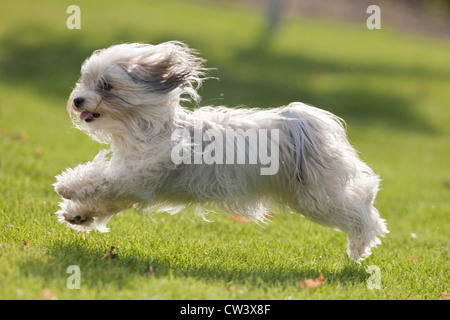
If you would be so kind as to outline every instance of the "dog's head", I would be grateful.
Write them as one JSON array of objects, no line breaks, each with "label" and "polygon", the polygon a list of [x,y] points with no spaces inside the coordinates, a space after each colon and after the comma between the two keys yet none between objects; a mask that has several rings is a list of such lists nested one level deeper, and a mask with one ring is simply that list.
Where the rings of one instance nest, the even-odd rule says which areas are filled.
[{"label": "dog's head", "polygon": [[[196,52],[181,42],[172,41],[154,45],[136,43],[115,45],[105,49],[95,51],[83,64],[81,70],[81,76],[70,96],[67,108],[76,127],[86,132],[99,142],[109,142],[111,133],[129,132],[131,126],[141,126],[148,119],[155,121],[164,121],[164,115],[170,113],[170,109],[177,106],[183,94],[194,100],[199,100],[197,89],[201,84],[206,70],[203,66],[205,61],[196,56]],[[144,126],[150,126],[147,122]]]}]

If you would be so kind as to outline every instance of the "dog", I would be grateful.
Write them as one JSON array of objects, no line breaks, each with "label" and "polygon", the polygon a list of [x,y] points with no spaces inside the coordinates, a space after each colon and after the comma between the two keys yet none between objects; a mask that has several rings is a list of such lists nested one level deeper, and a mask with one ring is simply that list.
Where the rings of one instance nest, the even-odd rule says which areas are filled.
[{"label": "dog", "polygon": [[[140,43],[126,43],[95,51],[82,65],[80,78],[69,97],[67,110],[75,127],[83,131],[99,143],[111,145],[109,149],[102,149],[92,161],[68,169],[56,177],[55,190],[62,198],[57,216],[60,222],[67,223],[76,230],[91,230],[108,231],[106,224],[115,215],[125,210],[178,212],[192,205],[197,213],[203,216],[206,208],[240,215],[258,222],[267,220],[268,207],[273,206],[283,211],[296,212],[314,222],[347,234],[347,253],[351,259],[359,261],[371,254],[371,249],[381,243],[378,237],[388,233],[385,221],[374,206],[374,199],[379,189],[380,179],[358,156],[357,152],[348,141],[344,120],[327,111],[298,102],[273,109],[233,108],[205,106],[192,110],[182,105],[187,101],[200,102],[198,90],[210,70],[197,51],[178,41],[171,41],[155,45]],[[235,144],[224,140],[230,136],[230,132],[234,134]],[[273,163],[268,166],[269,151]],[[206,152],[214,144],[214,152]],[[224,161],[224,154],[232,156]]]}]

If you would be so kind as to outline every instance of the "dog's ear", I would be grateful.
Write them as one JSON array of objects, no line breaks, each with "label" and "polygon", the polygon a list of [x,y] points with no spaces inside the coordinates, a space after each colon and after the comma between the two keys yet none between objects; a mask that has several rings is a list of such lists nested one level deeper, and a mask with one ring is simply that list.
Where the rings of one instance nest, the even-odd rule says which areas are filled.
[{"label": "dog's ear", "polygon": [[184,87],[194,89],[195,83],[197,88],[201,83],[206,69],[202,66],[206,61],[196,56],[197,52],[180,42],[171,41],[154,46],[141,47],[144,49],[127,69],[127,73],[133,81],[145,86],[149,90],[153,92],[167,93],[179,87]]}]

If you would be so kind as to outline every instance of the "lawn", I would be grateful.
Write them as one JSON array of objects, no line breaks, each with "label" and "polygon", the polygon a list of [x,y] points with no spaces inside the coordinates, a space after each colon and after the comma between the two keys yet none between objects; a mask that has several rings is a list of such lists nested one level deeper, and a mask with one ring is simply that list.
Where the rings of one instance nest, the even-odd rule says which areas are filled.
[{"label": "lawn", "polygon": [[[449,293],[450,205],[450,40],[402,34],[384,27],[380,30],[369,30],[363,25],[311,19],[286,18],[272,38],[264,35],[264,13],[256,9],[210,1],[45,1],[22,1],[2,2],[0,25],[0,299],[37,299],[55,296],[59,299],[443,299]],[[294,101],[302,101],[332,111],[347,121],[349,139],[362,157],[382,178],[382,187],[375,204],[391,231],[369,258],[358,264],[346,257],[346,235],[314,224],[296,215],[275,212],[269,224],[262,226],[212,212],[204,222],[188,210],[177,215],[157,214],[147,217],[128,211],[110,221],[110,233],[79,233],[58,223],[54,213],[58,210],[59,197],[53,190],[54,177],[66,168],[91,160],[102,146],[73,128],[65,109],[67,98],[79,75],[81,62],[95,50],[117,43],[138,41],[157,43],[169,40],[180,40],[201,51],[217,80],[209,80],[201,90],[204,105],[246,105],[252,107],[275,107]],[[82,21],[80,30],[68,30],[66,8],[72,4],[80,5]],[[69,289],[67,268],[74,265],[80,269],[80,289]],[[365,271],[369,266],[379,267],[380,289],[368,287],[372,275]],[[323,274],[323,285],[313,289],[304,288],[299,284],[306,279],[318,279]],[[116,258],[103,258],[111,245]]]}]

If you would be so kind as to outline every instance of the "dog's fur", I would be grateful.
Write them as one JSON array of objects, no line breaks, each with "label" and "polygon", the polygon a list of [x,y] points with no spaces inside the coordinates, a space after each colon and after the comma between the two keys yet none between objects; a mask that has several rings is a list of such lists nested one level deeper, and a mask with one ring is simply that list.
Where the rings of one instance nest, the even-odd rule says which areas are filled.
[{"label": "dog's fur", "polygon": [[[125,209],[178,211],[189,205],[195,205],[200,213],[205,205],[213,205],[227,213],[235,213],[257,221],[265,220],[267,204],[296,212],[313,221],[328,227],[345,232],[348,236],[348,255],[357,261],[371,253],[371,249],[381,242],[377,237],[389,232],[373,204],[379,185],[379,178],[359,157],[348,141],[343,120],[328,112],[297,102],[279,108],[268,110],[216,107],[204,107],[191,111],[181,105],[182,101],[188,99],[199,102],[197,90],[205,78],[204,60],[183,43],[173,41],[156,45],[140,44],[122,44],[96,51],[82,65],[80,78],[69,98],[67,109],[75,126],[100,143],[110,144],[110,149],[101,151],[92,161],[67,170],[56,177],[55,191],[64,198],[57,213],[60,220],[79,230],[87,230],[93,227],[101,231],[107,231],[106,224],[111,217]],[[173,130],[182,128],[192,131],[195,123],[201,125],[202,130],[210,129],[222,132],[226,129],[279,129],[279,171],[273,175],[260,175],[261,164],[175,164],[171,159]]]}]

